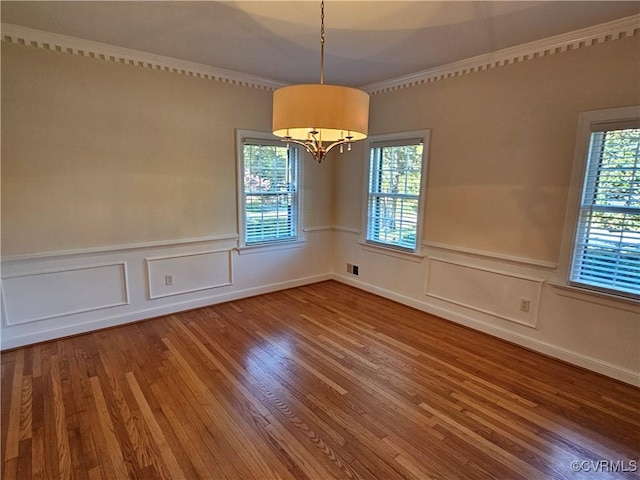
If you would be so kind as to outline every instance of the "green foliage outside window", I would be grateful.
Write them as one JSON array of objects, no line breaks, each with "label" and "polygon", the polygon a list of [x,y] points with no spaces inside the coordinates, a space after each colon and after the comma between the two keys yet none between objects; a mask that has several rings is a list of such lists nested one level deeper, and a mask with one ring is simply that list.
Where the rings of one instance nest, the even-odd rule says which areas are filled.
[{"label": "green foliage outside window", "polygon": [[[601,134],[602,147],[600,161],[600,172],[598,176],[593,203],[594,207],[602,206],[611,207],[628,207],[640,209],[640,166],[638,162],[640,147],[640,129],[610,130]],[[591,220],[601,228],[613,231],[626,231],[640,233],[640,211],[634,214],[624,213],[605,212],[594,210]]]},{"label": "green foliage outside window", "polygon": [[592,132],[587,170],[572,267],[571,280],[581,284],[640,297],[640,129],[631,128]]},{"label": "green foliage outside window", "polygon": [[246,143],[244,147],[244,183],[245,205],[245,231],[247,244],[294,239],[296,237],[295,200],[297,187],[296,182],[296,169],[295,150],[289,150],[285,145],[263,145]]},{"label": "green foliage outside window", "polygon": [[423,153],[423,144],[388,146],[372,149],[372,162],[370,178],[369,213],[370,222],[368,239],[373,241],[397,246],[402,248],[415,249],[417,240],[416,235],[417,229]]}]

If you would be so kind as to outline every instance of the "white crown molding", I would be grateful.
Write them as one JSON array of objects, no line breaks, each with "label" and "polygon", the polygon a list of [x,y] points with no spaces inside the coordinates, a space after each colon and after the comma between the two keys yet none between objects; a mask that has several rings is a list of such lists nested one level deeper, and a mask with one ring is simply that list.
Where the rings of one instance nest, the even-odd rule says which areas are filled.
[{"label": "white crown molding", "polygon": [[66,53],[161,71],[174,73],[248,87],[270,90],[274,90],[287,84],[281,82],[234,71],[197,63],[135,50],[44,31],[6,23],[1,23],[1,30],[2,40],[9,43],[25,45],[48,50]]},{"label": "white crown molding", "polygon": [[360,88],[372,95],[391,91],[485,70],[534,59],[636,35],[640,30],[640,14],[628,17],[563,34],[473,57],[430,69],[391,79],[362,86]]},{"label": "white crown molding", "polygon": [[[359,88],[373,95],[508,65],[636,35],[640,30],[640,14],[528,43],[477,56],[403,76],[362,86]],[[6,23],[1,23],[2,40],[11,43],[20,44],[48,50],[72,54],[146,68],[255,88],[270,90],[274,90],[288,84],[270,79],[178,59],[44,31]]]}]

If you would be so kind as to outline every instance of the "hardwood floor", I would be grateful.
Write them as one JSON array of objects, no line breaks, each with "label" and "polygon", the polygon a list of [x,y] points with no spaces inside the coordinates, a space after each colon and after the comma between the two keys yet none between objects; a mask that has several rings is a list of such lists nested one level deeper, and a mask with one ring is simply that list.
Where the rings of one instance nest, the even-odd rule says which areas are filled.
[{"label": "hardwood floor", "polygon": [[11,351],[2,355],[2,479],[39,479],[76,478],[98,479],[151,478],[256,479],[494,479],[637,478],[640,433],[640,390],[548,358],[361,291],[330,281]]}]

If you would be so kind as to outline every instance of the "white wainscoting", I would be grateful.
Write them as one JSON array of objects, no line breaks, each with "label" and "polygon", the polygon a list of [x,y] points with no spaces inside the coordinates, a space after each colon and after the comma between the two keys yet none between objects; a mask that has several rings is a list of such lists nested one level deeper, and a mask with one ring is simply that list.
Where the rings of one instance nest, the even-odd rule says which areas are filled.
[{"label": "white wainscoting", "polygon": [[[237,299],[330,279],[332,230],[316,229],[308,234],[305,242],[290,249],[239,256],[237,246],[237,235],[233,234],[212,237],[116,246],[8,257],[2,259],[2,281],[0,290],[2,309],[0,346],[3,350],[22,346]],[[166,275],[172,276],[173,285],[166,285]]]},{"label": "white wainscoting", "polygon": [[[147,278],[149,289],[149,300],[232,285],[232,262],[231,251],[209,251],[198,253],[191,253],[150,258],[145,259],[147,267]],[[171,281],[168,286],[167,277],[171,277]]]},{"label": "white wainscoting", "polygon": [[[602,297],[585,291],[571,292],[559,287],[561,281],[553,263],[474,251],[466,251],[455,246],[422,244],[427,260],[416,264],[391,257],[371,254],[361,248],[356,229],[335,228],[333,268],[334,279],[381,296],[542,353],[631,384],[640,386],[640,307],[639,303]],[[359,276],[346,273],[346,262],[359,266]],[[529,313],[520,311],[520,298],[530,299]]]},{"label": "white wainscoting", "polygon": [[8,276],[3,279],[4,322],[6,326],[12,326],[129,304],[129,298],[127,270],[125,261],[119,263],[78,266],[52,270],[32,271],[26,273]]},{"label": "white wainscoting", "polygon": [[[533,328],[537,325],[539,308],[543,284],[543,280],[497,270],[490,269],[429,257],[427,267],[426,295],[454,304]],[[529,307],[527,312],[521,310],[521,300],[529,301]]]},{"label": "white wainscoting", "polygon": [[[557,274],[545,265],[540,267],[519,261],[454,251],[454,246],[446,249],[425,247],[426,259],[419,264],[361,249],[356,229],[337,228],[308,228],[305,241],[296,248],[238,256],[236,235],[231,235],[65,252],[54,252],[2,259],[2,323],[1,348],[7,349],[251,296],[325,280],[332,278],[546,354],[635,385],[640,385],[640,305],[634,303],[605,299],[587,292],[573,293],[555,286]],[[520,297],[531,298],[529,317],[519,312]],[[346,274],[346,262],[359,265],[360,276]],[[175,290],[164,288],[164,275],[173,275]],[[473,288],[479,286],[487,296],[480,296]],[[511,304],[508,308],[499,305],[503,302]]]}]

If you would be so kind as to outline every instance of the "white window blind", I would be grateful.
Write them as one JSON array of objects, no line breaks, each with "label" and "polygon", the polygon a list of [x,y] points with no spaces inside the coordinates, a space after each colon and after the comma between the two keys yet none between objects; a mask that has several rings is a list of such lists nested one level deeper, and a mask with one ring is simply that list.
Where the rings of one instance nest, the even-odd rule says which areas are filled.
[{"label": "white window blind", "polygon": [[417,248],[418,236],[418,225],[420,213],[420,200],[422,180],[423,154],[424,147],[422,137],[412,139],[401,139],[370,143],[370,154],[369,183],[367,206],[367,221],[366,242],[414,252]]},{"label": "white window blind", "polygon": [[607,124],[595,127],[591,134],[581,202],[570,275],[571,283],[630,296],[640,299],[640,125],[636,122],[625,124]]},{"label": "white window blind", "polygon": [[262,244],[275,242],[292,241],[297,239],[297,222],[298,188],[297,184],[298,156],[297,149],[288,147],[280,142],[261,139],[244,138],[243,143],[244,205],[244,244],[249,245]]}]

